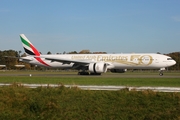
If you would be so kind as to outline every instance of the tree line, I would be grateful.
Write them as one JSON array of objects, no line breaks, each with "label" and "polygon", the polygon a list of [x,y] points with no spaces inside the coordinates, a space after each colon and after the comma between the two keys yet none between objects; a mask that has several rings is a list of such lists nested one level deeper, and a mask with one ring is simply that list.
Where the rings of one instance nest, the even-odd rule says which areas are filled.
[{"label": "tree line", "polygon": [[[31,65],[28,63],[24,63],[18,60],[20,59],[17,58],[21,57],[25,57],[26,55],[24,52],[21,56],[21,51],[9,50],[3,50],[5,51],[0,51],[0,69],[4,68],[3,67],[2,65],[6,65],[6,69],[10,70],[13,69],[20,69],[15,66],[16,65],[25,65],[25,69],[35,69],[36,66],[32,65]],[[169,56],[176,61],[176,65],[173,66],[168,69],[171,70],[180,70],[180,52],[174,52],[172,53],[164,54]],[[90,50],[83,50],[79,52],[75,51],[70,52],[56,53],[59,54],[108,54],[105,52],[90,52]],[[50,50],[48,53],[47,51],[47,54],[51,54]],[[41,67],[37,67],[38,69],[42,69]]]}]

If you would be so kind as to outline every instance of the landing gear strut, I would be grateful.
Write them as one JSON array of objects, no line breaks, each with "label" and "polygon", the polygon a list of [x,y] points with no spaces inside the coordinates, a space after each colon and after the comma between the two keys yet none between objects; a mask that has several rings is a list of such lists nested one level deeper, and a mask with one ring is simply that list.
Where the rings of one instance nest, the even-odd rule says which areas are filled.
[{"label": "landing gear strut", "polygon": [[163,68],[160,68],[159,72],[160,70],[159,75],[162,76],[163,76],[163,71],[167,69]]}]

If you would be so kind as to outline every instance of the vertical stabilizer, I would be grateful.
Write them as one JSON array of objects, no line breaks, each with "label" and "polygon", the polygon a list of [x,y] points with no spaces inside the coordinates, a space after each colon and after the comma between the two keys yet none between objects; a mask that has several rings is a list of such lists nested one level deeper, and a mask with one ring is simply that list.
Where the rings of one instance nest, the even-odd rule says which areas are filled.
[{"label": "vertical stabilizer", "polygon": [[36,48],[34,46],[26,37],[24,34],[20,34],[20,38],[24,49],[27,54],[30,55],[34,55],[35,57],[34,58],[40,63],[45,66],[49,66],[47,67],[51,66],[48,64],[43,60],[39,57],[37,57],[41,55],[40,54]]},{"label": "vertical stabilizer", "polygon": [[23,47],[25,51],[28,55],[33,55],[40,56],[40,54],[36,48],[34,46],[26,37],[24,34],[20,34],[20,36],[22,43]]}]

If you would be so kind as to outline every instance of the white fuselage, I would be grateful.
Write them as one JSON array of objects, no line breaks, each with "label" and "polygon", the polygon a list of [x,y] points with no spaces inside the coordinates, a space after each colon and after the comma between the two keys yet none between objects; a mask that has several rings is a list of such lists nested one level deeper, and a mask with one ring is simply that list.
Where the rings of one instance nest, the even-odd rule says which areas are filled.
[{"label": "white fuselage", "polygon": [[104,73],[109,69],[111,72],[122,73],[126,71],[126,69],[160,69],[160,75],[163,75],[162,71],[167,67],[169,67],[177,63],[170,57],[165,55],[157,54],[153,53],[153,54],[149,53],[137,54],[70,54],[42,55],[39,52],[34,46],[26,37],[24,34],[20,34],[20,38],[24,49],[27,54],[33,56],[22,57],[21,60],[28,63],[41,66],[57,68],[71,68],[80,70],[77,74],[84,75],[88,74],[95,75],[99,75],[102,73]]},{"label": "white fuselage", "polygon": [[[151,54],[147,53],[149,54],[74,54],[56,55],[41,55],[42,59],[46,58],[47,59],[55,59],[52,61],[62,61],[62,62],[52,62],[48,60],[44,62],[46,62],[52,67],[64,65],[68,67],[70,67],[74,64],[72,63],[96,63],[103,62],[107,64],[108,64],[108,69],[155,69],[169,67],[177,63],[170,57],[165,55],[159,54]],[[64,63],[69,60],[71,64],[64,64],[63,65],[63,61],[65,61]]]}]

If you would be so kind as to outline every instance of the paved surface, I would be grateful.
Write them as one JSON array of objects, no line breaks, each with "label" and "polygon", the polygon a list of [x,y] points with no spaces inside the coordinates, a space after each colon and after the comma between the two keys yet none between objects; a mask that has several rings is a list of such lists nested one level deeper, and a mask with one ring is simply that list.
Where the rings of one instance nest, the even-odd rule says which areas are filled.
[{"label": "paved surface", "polygon": [[60,73],[55,72],[57,73],[47,73],[45,72],[40,74],[38,73],[28,73],[24,72],[26,73],[8,73],[4,74],[0,73],[0,76],[30,76],[28,75],[35,76],[50,76],[65,77],[111,77],[126,78],[180,78],[180,74],[176,74],[176,75],[168,73],[166,74],[165,72],[163,76],[159,76],[157,72],[157,74],[155,73],[145,73],[135,74],[131,73],[133,74],[127,73],[129,74],[124,73],[120,73],[108,74],[105,73],[101,75],[77,75],[76,73],[72,74],[67,74],[59,72]]},{"label": "paved surface", "polygon": [[[0,76],[31,76],[54,77],[103,77],[108,78],[106,77],[113,78],[150,78],[179,78],[180,81],[180,73],[164,73],[164,76],[159,76],[158,73],[142,73],[113,73],[115,74],[106,73],[99,76],[95,75],[77,75],[77,73],[75,72],[71,73],[73,72],[40,72],[36,71],[20,72],[10,72],[6,71],[4,72],[0,72]],[[69,85],[65,85],[65,87],[77,87],[84,90],[113,90],[128,89],[129,91],[132,90],[140,91],[145,90],[150,90],[160,92],[180,92],[180,87],[136,87],[118,86],[93,86],[89,85],[85,86],[81,85],[77,86]],[[54,84],[19,84],[20,86],[22,85],[26,87],[32,88],[41,87],[57,87],[60,85]],[[12,84],[6,84],[0,83],[0,86],[7,86]]]}]

